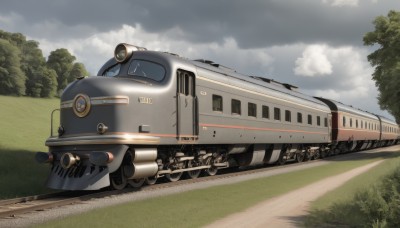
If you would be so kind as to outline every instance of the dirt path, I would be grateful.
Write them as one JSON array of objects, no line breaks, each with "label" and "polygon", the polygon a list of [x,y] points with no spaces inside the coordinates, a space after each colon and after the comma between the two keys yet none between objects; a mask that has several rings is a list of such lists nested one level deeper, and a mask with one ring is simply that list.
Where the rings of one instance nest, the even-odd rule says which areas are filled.
[{"label": "dirt path", "polygon": [[354,177],[366,171],[382,162],[384,160],[380,160],[351,170],[341,174],[333,176],[296,190],[263,202],[242,212],[232,214],[209,225],[209,228],[213,227],[218,228],[225,227],[229,228],[236,227],[296,227],[296,219],[303,215],[306,215],[310,202],[315,200],[329,191],[335,189]]}]

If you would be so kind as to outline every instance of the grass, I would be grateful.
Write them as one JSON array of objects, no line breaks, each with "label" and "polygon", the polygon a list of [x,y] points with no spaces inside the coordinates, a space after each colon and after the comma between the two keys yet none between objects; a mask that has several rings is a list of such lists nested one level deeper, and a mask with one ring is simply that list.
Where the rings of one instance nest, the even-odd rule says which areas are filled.
[{"label": "grass", "polygon": [[0,170],[0,199],[44,193],[49,191],[44,186],[49,167],[46,165],[37,164],[34,159],[34,152],[41,151],[48,151],[44,144],[50,133],[50,115],[52,110],[59,107],[59,99],[45,99],[21,97],[0,96]]},{"label": "grass", "polygon": [[39,227],[85,227],[89,226],[100,227],[191,227],[197,227],[206,225],[218,219],[228,215],[245,209],[259,202],[288,192],[333,175],[341,173],[377,160],[382,158],[374,157],[376,158],[353,161],[346,161],[334,162],[330,164],[291,173],[278,175],[270,177],[233,184],[214,187],[201,190],[195,190],[183,193],[123,204],[121,205],[100,209],[40,225]]},{"label": "grass", "polygon": [[[368,218],[358,212],[358,207],[360,202],[365,202],[362,211],[367,214],[370,210],[374,210],[374,208],[366,205],[373,204],[378,208],[381,199],[379,193],[386,191],[392,191],[389,189],[381,189],[381,182],[390,175],[400,168],[400,158],[396,158],[385,161],[367,172],[356,177],[342,186],[324,195],[312,203],[310,213],[305,219],[304,226],[309,227],[335,227],[335,225],[330,223],[336,223],[339,221],[345,224],[350,223],[346,226],[353,226],[349,224],[357,224],[357,226],[363,226],[362,223],[367,223],[372,218]],[[371,224],[376,227],[385,227],[384,223],[380,224],[379,223]],[[363,197],[360,201],[356,201]]]},{"label": "grass", "polygon": [[361,190],[369,187],[372,183],[376,183],[380,181],[384,176],[394,171],[398,167],[400,166],[400,158],[388,160],[374,167],[369,171],[358,176],[354,178],[350,181],[338,188],[333,191],[329,192],[312,203],[311,210],[325,210],[329,208],[333,203],[343,203],[348,201],[352,199],[355,194]]}]

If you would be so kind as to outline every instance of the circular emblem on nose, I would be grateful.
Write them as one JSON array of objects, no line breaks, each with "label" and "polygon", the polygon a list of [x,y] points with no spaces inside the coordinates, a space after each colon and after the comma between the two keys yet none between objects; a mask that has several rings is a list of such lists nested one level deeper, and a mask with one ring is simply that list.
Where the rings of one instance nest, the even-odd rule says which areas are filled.
[{"label": "circular emblem on nose", "polygon": [[79,117],[84,117],[89,113],[91,105],[90,103],[90,99],[87,95],[83,94],[79,94],[74,98],[74,102],[73,109],[75,114]]}]

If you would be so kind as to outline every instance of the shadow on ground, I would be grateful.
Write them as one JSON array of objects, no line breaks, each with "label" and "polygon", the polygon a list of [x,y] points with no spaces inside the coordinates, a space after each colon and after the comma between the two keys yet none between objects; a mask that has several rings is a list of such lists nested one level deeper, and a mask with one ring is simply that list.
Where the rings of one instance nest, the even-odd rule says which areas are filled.
[{"label": "shadow on ground", "polygon": [[362,160],[370,159],[385,158],[392,158],[399,157],[400,155],[400,145],[397,145],[393,146],[381,148],[378,148],[370,150],[361,151],[348,153],[325,158],[324,160],[335,162],[335,161]]},{"label": "shadow on ground", "polygon": [[34,157],[35,153],[32,151],[0,148],[0,199],[11,198],[23,196],[33,195],[47,193],[51,191],[45,187],[45,183],[50,167],[48,164],[37,164]]}]

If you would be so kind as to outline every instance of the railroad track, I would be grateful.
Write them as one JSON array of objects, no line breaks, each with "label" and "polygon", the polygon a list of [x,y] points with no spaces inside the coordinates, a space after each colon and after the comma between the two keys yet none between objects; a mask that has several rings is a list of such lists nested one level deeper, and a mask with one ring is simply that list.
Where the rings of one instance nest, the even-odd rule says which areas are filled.
[{"label": "railroad track", "polygon": [[105,191],[89,191],[65,192],[61,192],[39,195],[16,198],[12,199],[2,200],[0,202],[0,218],[14,217],[18,215],[36,211],[42,211],[48,209],[82,202],[97,198],[102,198],[108,196],[114,195],[121,194],[132,191],[132,189],[123,189],[125,190]]},{"label": "railroad track", "polygon": [[[17,217],[19,215],[37,211],[41,211],[73,204],[76,204],[93,199],[135,192],[136,191],[151,191],[190,184],[192,183],[205,182],[219,179],[230,178],[237,176],[247,175],[291,167],[302,166],[304,163],[293,163],[282,166],[269,166],[257,167],[245,170],[233,169],[229,169],[221,170],[220,174],[214,176],[210,176],[194,179],[186,179],[175,182],[166,182],[166,181],[153,185],[144,186],[139,189],[130,188],[126,188],[122,190],[117,190],[109,191],[105,190],[91,191],[68,191],[41,195],[22,197],[13,199],[1,200],[0,203],[0,219]],[[355,153],[346,154],[341,156],[330,157],[322,160],[316,160],[308,161],[307,164],[335,161],[354,159],[364,159],[378,156],[382,157],[382,154],[375,153],[380,149],[372,149],[372,150]],[[398,151],[400,146],[394,146],[394,150],[384,150],[387,151]],[[391,156],[390,153],[383,156]]]}]

